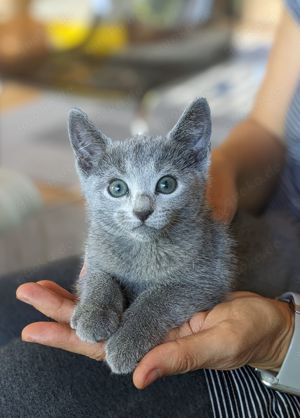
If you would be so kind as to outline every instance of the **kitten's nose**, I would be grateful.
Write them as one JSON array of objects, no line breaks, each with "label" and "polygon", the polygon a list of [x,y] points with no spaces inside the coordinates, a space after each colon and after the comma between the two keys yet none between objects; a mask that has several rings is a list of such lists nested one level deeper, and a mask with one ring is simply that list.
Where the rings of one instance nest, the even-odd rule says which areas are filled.
[{"label": "kitten's nose", "polygon": [[143,223],[153,212],[153,209],[147,209],[149,210],[138,211],[134,211],[134,213],[138,219],[139,218]]}]

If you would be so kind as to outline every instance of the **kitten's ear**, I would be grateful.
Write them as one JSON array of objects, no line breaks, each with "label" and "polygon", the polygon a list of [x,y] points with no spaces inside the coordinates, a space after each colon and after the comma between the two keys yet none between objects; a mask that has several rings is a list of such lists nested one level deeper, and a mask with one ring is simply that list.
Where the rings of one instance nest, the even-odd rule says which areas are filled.
[{"label": "kitten's ear", "polygon": [[69,115],[69,124],[68,128],[69,136],[75,155],[79,169],[87,176],[96,166],[99,161],[101,156],[105,151],[106,146],[110,140],[98,129],[93,124],[88,118],[86,114],[79,109],[75,108],[70,110]]},{"label": "kitten's ear", "polygon": [[197,151],[199,151],[199,158],[205,158],[208,156],[210,149],[211,125],[211,120],[210,109],[207,100],[204,98],[198,98],[193,101],[191,105],[186,108],[179,120],[168,135],[170,139],[184,143],[189,147],[193,148]]}]

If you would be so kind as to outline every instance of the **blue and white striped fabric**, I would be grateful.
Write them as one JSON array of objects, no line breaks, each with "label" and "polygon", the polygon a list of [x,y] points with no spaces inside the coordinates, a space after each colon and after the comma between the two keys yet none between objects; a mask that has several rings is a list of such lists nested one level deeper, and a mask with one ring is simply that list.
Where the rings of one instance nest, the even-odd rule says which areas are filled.
[{"label": "blue and white striped fabric", "polygon": [[227,371],[206,370],[205,374],[209,392],[214,418],[300,418],[300,398],[286,393],[282,393],[268,388],[262,384],[251,367],[246,366],[235,370]]},{"label": "blue and white striped fabric", "polygon": [[[251,367],[246,366],[236,370],[224,371],[206,370],[205,374],[214,415],[215,418],[300,418],[300,398],[286,393],[281,393],[266,387],[260,382],[254,371]],[[287,158],[286,165],[277,194],[275,197],[276,204],[290,210],[300,218],[300,73],[299,75],[299,83],[290,106],[286,120],[285,138],[287,146]],[[285,0],[289,10],[300,24],[300,0]],[[291,53],[300,53],[300,47],[298,51],[294,51]]]}]

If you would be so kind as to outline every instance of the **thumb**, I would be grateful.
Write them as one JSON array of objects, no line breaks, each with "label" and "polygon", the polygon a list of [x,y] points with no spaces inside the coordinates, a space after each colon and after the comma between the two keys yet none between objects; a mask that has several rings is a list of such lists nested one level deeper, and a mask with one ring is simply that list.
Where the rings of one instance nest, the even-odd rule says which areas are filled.
[{"label": "thumb", "polygon": [[217,332],[215,328],[211,328],[202,331],[197,334],[192,335],[162,344],[151,350],[141,361],[134,372],[133,379],[134,384],[137,388],[142,389],[149,385],[159,378],[163,376],[183,373],[208,366],[212,361],[214,364],[222,347],[220,339],[220,332]]}]

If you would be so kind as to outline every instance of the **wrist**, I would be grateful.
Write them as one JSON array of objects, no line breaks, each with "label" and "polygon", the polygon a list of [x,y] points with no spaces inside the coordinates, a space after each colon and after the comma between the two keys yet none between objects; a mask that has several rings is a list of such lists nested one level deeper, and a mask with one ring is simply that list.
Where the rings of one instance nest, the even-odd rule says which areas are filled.
[{"label": "wrist", "polygon": [[230,223],[236,213],[237,207],[237,191],[236,174],[231,164],[223,154],[222,149],[216,148],[212,151],[209,180],[207,187],[207,199],[212,211],[214,218],[219,221],[226,223]]},{"label": "wrist", "polygon": [[[295,395],[300,396],[300,390],[299,375],[300,371],[299,354],[300,332],[300,294],[291,292],[286,292],[279,297],[278,300],[288,302],[283,311],[287,319],[287,325],[284,333],[282,336],[282,355],[278,357],[278,368],[263,370],[257,367],[256,371],[261,381],[267,386],[277,390],[290,393]],[[292,310],[292,316],[289,312],[287,306]],[[289,317],[292,323],[288,326]]]},{"label": "wrist", "polygon": [[237,165],[231,153],[226,151],[228,146],[229,149],[229,145],[227,146],[225,148],[225,144],[226,143],[222,144],[218,147],[213,149],[212,152],[212,158],[214,162],[214,164],[220,167],[222,167],[223,170],[226,169],[228,174],[230,172],[231,177],[236,183],[238,176],[238,172]]},{"label": "wrist", "polygon": [[234,143],[229,139],[229,140],[225,141],[217,148],[213,150],[214,157],[224,163],[228,167],[230,167],[231,173],[231,174],[237,184],[240,173],[240,162],[235,149],[236,148]]},{"label": "wrist", "polygon": [[279,175],[283,165],[285,152],[283,146],[275,135],[262,126],[253,119],[248,118],[237,125],[231,132],[227,139],[219,146],[219,151],[227,163],[234,175],[236,187],[238,194],[238,207],[245,209],[253,213],[259,212],[265,205],[272,194],[277,184]]},{"label": "wrist", "polygon": [[295,320],[295,315],[293,307],[290,302],[276,301],[278,305],[279,309],[281,309],[283,319],[281,331],[278,336],[277,343],[278,348],[276,357],[275,364],[269,368],[269,370],[278,371],[282,365],[288,351],[289,346],[291,342],[293,336]]},{"label": "wrist", "polygon": [[219,149],[223,155],[230,163],[237,175],[238,179],[242,178],[250,172],[252,174],[256,174],[260,169],[270,165],[280,166],[284,155],[284,148],[276,136],[253,118],[249,117],[235,126],[225,141],[220,145]]},{"label": "wrist", "polygon": [[272,300],[272,303],[277,312],[277,326],[273,330],[272,335],[267,335],[265,341],[262,342],[265,348],[267,347],[264,358],[259,357],[259,360],[251,362],[250,366],[270,371],[276,372],[280,369],[288,351],[293,336],[295,317],[294,310],[290,303],[277,300]]}]

